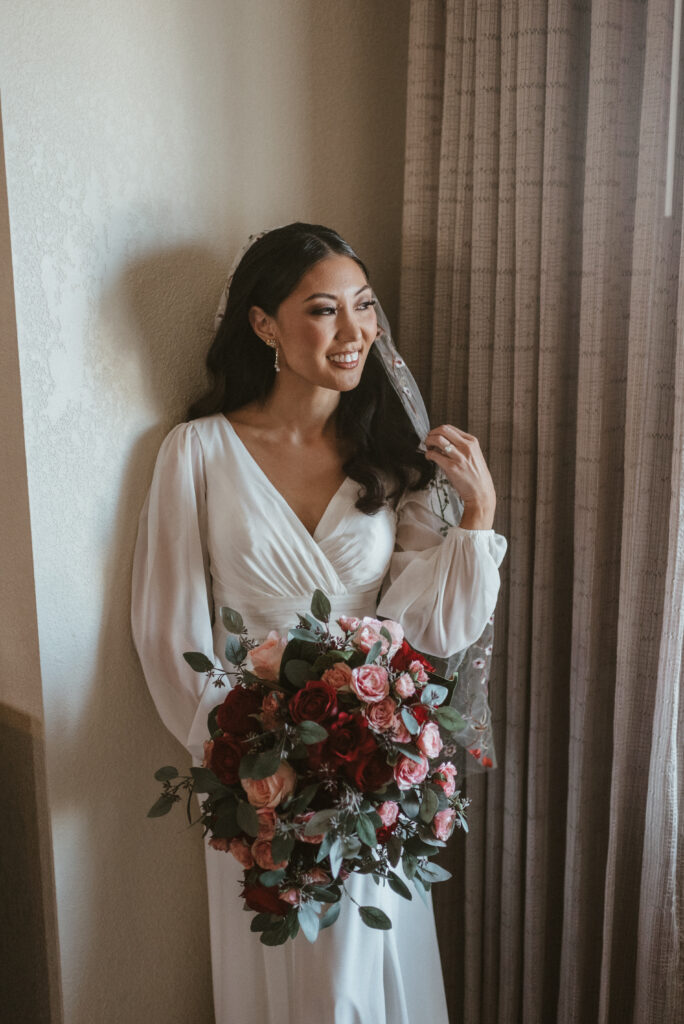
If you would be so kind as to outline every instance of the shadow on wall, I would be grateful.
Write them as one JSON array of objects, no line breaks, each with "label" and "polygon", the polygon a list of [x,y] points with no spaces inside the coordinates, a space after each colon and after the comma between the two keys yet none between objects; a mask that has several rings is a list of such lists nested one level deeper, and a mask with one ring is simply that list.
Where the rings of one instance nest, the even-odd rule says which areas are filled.
[{"label": "shadow on wall", "polygon": [[[73,1019],[86,1019],[85,1009],[98,1004],[101,1022],[125,1021],[129,1024],[208,1024],[213,1021],[205,875],[200,828],[188,829],[181,813],[159,821],[145,818],[159,791],[152,772],[165,763],[189,768],[190,756],[166,731],[149,696],[132,643],[129,622],[131,566],[139,513],[147,490],[160,441],[170,426],[184,419],[189,399],[202,388],[204,358],[225,270],[213,254],[199,247],[162,249],[128,264],[102,301],[102,317],[113,311],[115,322],[130,318],[131,332],[121,343],[139,365],[144,385],[138,392],[159,426],[145,432],[130,450],[118,495],[114,534],[107,540],[108,556],[98,648],[89,704],[79,717],[68,755],[76,771],[83,771],[83,750],[95,744],[98,769],[97,783],[81,787],[75,778],[69,793],[70,813],[82,816],[81,822],[71,820],[72,832],[80,831],[87,849],[89,831],[97,830],[83,891],[91,895],[76,915],[79,924],[78,955],[68,958],[79,974],[69,988],[77,993]],[[99,985],[103,969],[115,949],[121,984]],[[174,957],[165,956],[170,940],[185,952]],[[118,421],[126,422],[125,409]]]}]

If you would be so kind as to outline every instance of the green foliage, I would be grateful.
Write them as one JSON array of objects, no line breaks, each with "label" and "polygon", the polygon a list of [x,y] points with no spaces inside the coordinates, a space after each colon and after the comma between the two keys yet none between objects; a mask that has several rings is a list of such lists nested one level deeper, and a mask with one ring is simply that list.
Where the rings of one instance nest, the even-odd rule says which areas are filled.
[{"label": "green foliage", "polygon": [[278,863],[289,858],[294,849],[295,841],[293,837],[279,834],[274,836],[271,842],[271,852],[274,863]]},{"label": "green foliage", "polygon": [[236,666],[241,664],[245,659],[247,651],[241,642],[239,638],[233,635],[228,635],[225,647],[225,655],[227,660]]},{"label": "green foliage", "polygon": [[434,716],[439,725],[450,732],[455,732],[462,731],[466,726],[466,722],[456,709],[450,706],[445,706],[434,709]]},{"label": "green foliage", "polygon": [[256,810],[247,801],[239,801],[237,808],[237,821],[241,829],[251,837],[257,837],[259,824]]},{"label": "green foliage", "polygon": [[407,757],[417,763],[421,764],[423,760],[422,756],[415,747],[403,744],[396,744],[396,747],[402,755]]},{"label": "green foliage", "polygon": [[418,816],[420,805],[419,798],[413,790],[407,790],[402,796],[400,800],[400,804],[405,813],[409,818],[414,819]]},{"label": "green foliage", "polygon": [[148,812],[146,817],[153,818],[163,816],[169,812],[174,804],[179,798],[166,794],[162,794],[153,805]]},{"label": "green foliage", "polygon": [[391,889],[399,895],[408,900],[412,900],[412,895],[409,889],[400,877],[399,875],[392,871],[388,871],[387,878]]},{"label": "green foliage", "polygon": [[369,816],[363,813],[359,813],[356,818],[355,823],[356,830],[361,841],[373,849],[377,844],[376,831]]},{"label": "green foliage", "polygon": [[175,767],[169,766],[164,766],[156,771],[154,774],[154,778],[158,781],[163,782],[167,781],[178,776],[178,771]]},{"label": "green foliage", "polygon": [[333,925],[339,916],[341,909],[341,903],[339,900],[337,903],[330,905],[326,911],[322,915],[319,922],[319,931]]},{"label": "green foliage", "polygon": [[300,927],[305,936],[310,943],[314,943],[318,936],[319,928],[319,920],[318,916],[311,906],[307,904],[303,904],[299,909],[298,915]]},{"label": "green foliage", "polygon": [[328,623],[331,610],[331,605],[329,599],[320,589],[316,589],[313,595],[311,605],[311,612],[315,618],[323,622]]},{"label": "green foliage", "polygon": [[410,710],[407,706],[402,706],[401,711],[401,717],[407,729],[411,735],[419,735],[421,727]]},{"label": "green foliage", "polygon": [[428,824],[433,820],[434,816],[438,809],[439,805],[439,799],[435,792],[426,787],[420,807],[419,814],[422,821]]},{"label": "green foliage", "polygon": [[369,664],[374,663],[380,654],[382,650],[382,641],[376,641],[368,652],[365,659],[365,664]]},{"label": "green foliage", "polygon": [[305,720],[297,724],[296,731],[298,736],[305,744],[310,745],[320,742],[326,738],[328,734],[326,729],[318,723],[309,720]]},{"label": "green foliage", "polygon": [[363,922],[369,927],[376,929],[388,930],[392,928],[392,924],[390,919],[383,911],[378,908],[367,906],[360,906],[358,909]]},{"label": "green foliage", "polygon": [[222,783],[218,779],[209,769],[198,766],[194,766],[190,769],[194,784],[194,790],[201,793],[216,794],[229,794],[230,790]]},{"label": "green foliage", "polygon": [[246,755],[241,758],[239,768],[240,779],[247,778],[259,780],[270,777],[276,773],[281,763],[281,755],[278,747],[272,750],[259,752]]},{"label": "green foliage", "polygon": [[242,633],[244,626],[243,620],[240,613],[228,607],[221,607],[220,613],[223,624],[228,633],[234,634],[238,634]]},{"label": "green foliage", "polygon": [[259,883],[267,887],[271,887],[279,884],[285,877],[286,873],[285,869],[276,869],[262,872],[259,877]]},{"label": "green foliage", "polygon": [[312,818],[308,821],[304,827],[304,833],[308,836],[314,836],[326,833],[330,829],[333,819],[339,815],[338,809],[325,809],[315,813]]},{"label": "green foliage", "polygon": [[434,683],[429,683],[424,689],[421,695],[421,704],[435,707],[442,704],[448,695],[448,688]]},{"label": "green foliage", "polygon": [[200,673],[205,673],[213,670],[215,666],[211,660],[205,654],[198,652],[184,652],[182,656],[194,671]]}]

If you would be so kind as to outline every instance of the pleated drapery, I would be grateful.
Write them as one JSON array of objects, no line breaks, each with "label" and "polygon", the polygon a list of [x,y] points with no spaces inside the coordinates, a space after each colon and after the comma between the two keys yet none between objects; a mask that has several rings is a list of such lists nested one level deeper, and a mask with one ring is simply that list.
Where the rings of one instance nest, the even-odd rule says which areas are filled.
[{"label": "pleated drapery", "polygon": [[443,961],[454,1024],[680,1024],[684,1019],[682,704],[679,699],[684,629],[684,264],[681,233],[683,123],[677,144],[674,217],[663,217],[673,18],[672,0],[594,0],[593,4],[557,0],[411,0],[400,346],[428,401],[433,423],[452,422],[477,436],[488,459],[499,495],[495,527],[510,539],[497,615],[491,694],[501,768],[469,782],[471,835],[451,853],[454,881],[434,890]]}]

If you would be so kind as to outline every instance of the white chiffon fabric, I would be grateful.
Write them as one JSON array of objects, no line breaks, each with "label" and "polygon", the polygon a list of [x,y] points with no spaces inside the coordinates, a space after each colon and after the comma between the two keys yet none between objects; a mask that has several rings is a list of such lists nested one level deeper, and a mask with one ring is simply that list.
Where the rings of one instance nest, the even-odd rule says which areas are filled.
[{"label": "white chiffon fabric", "polygon": [[[200,651],[225,668],[225,631],[218,610],[225,604],[240,611],[251,636],[261,640],[271,628],[285,632],[309,606],[314,589],[320,588],[330,597],[333,615],[376,615],[400,621],[412,646],[428,654],[444,658],[477,640],[496,604],[506,540],[492,530],[466,530],[454,525],[442,536],[443,522],[434,511],[429,491],[407,492],[396,512],[386,507],[369,517],[355,508],[359,485],[348,477],[335,493],[312,536],[253,459],[228,420],[219,414],[174,427],[161,446],[148,498],[142,511],[134,562],[132,617],[133,635],[149,688],[163,722],[199,762],[207,734],[207,714],[226,695],[190,669],[182,657],[183,651]],[[416,896],[410,903],[366,877],[354,876],[345,884],[358,902],[382,907],[394,922],[391,931],[369,930],[347,900],[337,922],[311,946],[303,935],[281,947],[264,947],[249,929],[251,914],[244,913],[238,893],[243,870],[230,855],[206,848],[216,1024],[412,1024],[420,1020],[446,1024],[448,1020],[432,910]]]}]

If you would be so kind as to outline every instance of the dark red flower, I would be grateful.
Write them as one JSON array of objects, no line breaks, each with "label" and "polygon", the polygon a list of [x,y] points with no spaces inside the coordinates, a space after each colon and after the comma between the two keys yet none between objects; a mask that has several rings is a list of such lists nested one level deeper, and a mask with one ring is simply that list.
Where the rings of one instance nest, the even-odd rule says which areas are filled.
[{"label": "dark red flower", "polygon": [[423,725],[429,716],[429,709],[427,706],[420,703],[416,703],[409,705],[411,713],[419,725]]},{"label": "dark red flower", "polygon": [[225,733],[229,733],[235,736],[245,736],[260,729],[258,721],[249,716],[261,710],[262,694],[256,690],[250,689],[238,684],[231,689],[217,713],[216,719],[218,727]]},{"label": "dark red flower", "polygon": [[225,734],[214,740],[207,761],[207,766],[217,777],[220,781],[227,785],[239,784],[239,764],[242,757],[246,752],[246,746],[240,739],[229,734]]},{"label": "dark red flower", "polygon": [[393,774],[393,769],[387,762],[386,755],[369,736],[370,742],[366,743],[358,752],[358,758],[347,763],[345,772],[361,792],[375,792],[388,782]]},{"label": "dark red flower", "polygon": [[290,699],[289,704],[290,714],[294,722],[309,720],[325,725],[337,715],[337,692],[334,686],[321,680],[311,680]]},{"label": "dark red flower", "polygon": [[400,672],[408,671],[411,661],[417,661],[429,672],[435,672],[434,667],[427,659],[412,648],[404,638],[400,648],[393,657],[390,664],[393,670]]},{"label": "dark red flower", "polygon": [[359,714],[341,712],[330,727],[328,738],[325,743],[324,759],[330,760],[334,763],[342,764],[355,761],[369,736],[369,731],[365,719]]},{"label": "dark red flower", "polygon": [[377,830],[376,834],[378,842],[384,845],[395,831],[398,825],[398,821],[390,826],[383,826]]},{"label": "dark red flower", "polygon": [[279,898],[276,888],[259,885],[250,885],[245,882],[241,895],[250,909],[258,912],[275,914],[281,916],[285,916],[291,908],[289,904]]}]

